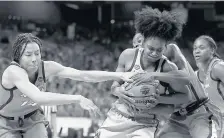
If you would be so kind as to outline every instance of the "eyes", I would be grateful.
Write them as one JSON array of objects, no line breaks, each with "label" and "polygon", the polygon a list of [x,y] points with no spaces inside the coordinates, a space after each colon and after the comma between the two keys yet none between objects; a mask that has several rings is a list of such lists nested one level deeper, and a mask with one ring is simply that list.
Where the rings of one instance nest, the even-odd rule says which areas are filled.
[{"label": "eyes", "polygon": [[[32,56],[32,53],[26,53],[25,56],[30,57]],[[34,56],[39,56],[41,54],[38,52],[33,53],[36,55]]]},{"label": "eyes", "polygon": [[203,50],[207,48],[206,46],[201,45],[199,46],[195,46],[194,45],[193,50],[200,49],[198,50]]},{"label": "eyes", "polygon": [[160,53],[164,50],[161,48],[157,49],[153,47],[149,47],[148,50],[152,52],[157,51],[155,52]]}]

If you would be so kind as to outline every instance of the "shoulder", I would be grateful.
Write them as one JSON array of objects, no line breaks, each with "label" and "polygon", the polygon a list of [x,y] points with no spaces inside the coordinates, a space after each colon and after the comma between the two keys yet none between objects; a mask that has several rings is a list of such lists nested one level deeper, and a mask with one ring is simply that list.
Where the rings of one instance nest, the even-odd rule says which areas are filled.
[{"label": "shoulder", "polygon": [[122,57],[133,56],[138,49],[132,48],[127,48],[129,49],[125,49],[121,54],[120,57]]},{"label": "shoulder", "polygon": [[20,67],[13,65],[9,65],[11,66],[7,67],[5,71],[3,72],[2,77],[2,85],[8,88],[15,86],[15,82],[17,82],[23,80],[28,80],[28,75],[26,71]]},{"label": "shoulder", "polygon": [[167,59],[165,59],[166,61],[163,67],[163,71],[166,72],[173,71],[174,70],[178,70],[178,68],[175,63],[174,63]]},{"label": "shoulder", "polygon": [[7,68],[6,69],[3,74],[4,75],[9,77],[10,78],[18,78],[20,76],[28,76],[27,72],[22,68],[14,65],[11,65]]},{"label": "shoulder", "polygon": [[133,58],[137,50],[138,52],[138,49],[134,48],[129,48],[127,49],[126,49],[120,54],[119,61],[125,61],[127,59]]},{"label": "shoulder", "polygon": [[224,62],[223,61],[219,61],[218,63],[213,66],[212,70],[212,74],[214,77],[219,78],[220,75],[223,74],[224,66]]}]

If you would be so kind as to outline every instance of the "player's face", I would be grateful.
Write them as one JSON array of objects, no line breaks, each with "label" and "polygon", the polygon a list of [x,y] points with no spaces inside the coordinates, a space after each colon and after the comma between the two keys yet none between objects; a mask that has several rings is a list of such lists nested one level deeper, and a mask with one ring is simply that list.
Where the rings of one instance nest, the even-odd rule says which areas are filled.
[{"label": "player's face", "polygon": [[212,56],[214,52],[214,51],[209,45],[207,41],[203,39],[199,39],[195,41],[193,47],[193,53],[195,60],[197,63],[200,62],[205,62],[209,60]]},{"label": "player's face", "polygon": [[143,44],[144,50],[144,54],[147,59],[152,62],[154,62],[158,60],[162,57],[166,44],[166,41],[160,38],[156,37],[149,37],[151,38],[147,38],[144,42]]},{"label": "player's face", "polygon": [[[20,59],[20,62],[19,62],[22,68],[24,68],[27,72],[34,73],[37,71],[41,61],[41,57],[39,45],[37,43],[33,42],[32,43],[28,43],[24,52]],[[24,44],[23,49],[25,46]]]}]

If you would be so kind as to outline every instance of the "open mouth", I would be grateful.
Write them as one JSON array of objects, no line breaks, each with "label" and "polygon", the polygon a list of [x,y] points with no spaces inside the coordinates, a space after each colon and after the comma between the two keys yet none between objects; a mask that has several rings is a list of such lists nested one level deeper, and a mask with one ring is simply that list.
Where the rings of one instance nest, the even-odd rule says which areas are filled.
[{"label": "open mouth", "polygon": [[158,58],[158,56],[154,56],[148,55],[148,57],[156,59]]},{"label": "open mouth", "polygon": [[195,57],[195,59],[200,59],[200,56],[197,55],[193,57]]}]

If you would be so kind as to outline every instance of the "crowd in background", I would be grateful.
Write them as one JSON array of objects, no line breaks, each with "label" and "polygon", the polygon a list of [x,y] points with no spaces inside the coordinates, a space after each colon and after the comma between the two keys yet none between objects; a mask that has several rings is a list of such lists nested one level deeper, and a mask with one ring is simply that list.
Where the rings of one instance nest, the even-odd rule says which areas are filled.
[{"label": "crowd in background", "polygon": [[[65,39],[56,39],[60,37],[59,35],[54,35],[54,38],[43,38],[42,57],[43,60],[52,60],[60,63],[67,66],[82,70],[94,70],[115,71],[120,53],[127,47],[132,47],[132,39],[121,41],[114,41],[110,43],[109,47],[104,45],[101,43],[97,43],[90,39],[84,38],[77,40],[70,41]],[[90,83],[74,81],[69,79],[64,79],[55,77],[49,79],[48,82],[51,85],[48,85],[48,91],[59,93],[76,94],[80,94],[88,98],[93,100],[103,113],[105,115],[110,108],[113,101],[117,99],[111,96],[110,89],[112,83],[111,81],[99,83]],[[20,32],[13,30],[6,29],[2,29],[1,33],[0,54],[0,69],[2,74],[4,69],[8,66],[11,61],[10,56],[10,50],[12,46],[14,40],[16,36]],[[66,116],[85,117],[89,117],[88,112],[75,105],[65,105],[61,106],[58,106],[58,116]],[[181,40],[188,42],[184,42],[185,46],[180,46],[182,51],[188,60],[192,65],[195,69],[195,64],[191,52],[192,42],[185,40]],[[223,43],[219,42],[219,48],[218,52],[222,55],[221,53],[224,53],[224,46],[222,46]]]}]

